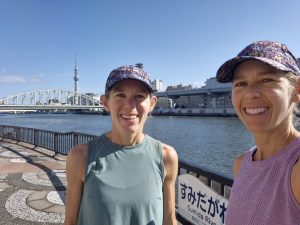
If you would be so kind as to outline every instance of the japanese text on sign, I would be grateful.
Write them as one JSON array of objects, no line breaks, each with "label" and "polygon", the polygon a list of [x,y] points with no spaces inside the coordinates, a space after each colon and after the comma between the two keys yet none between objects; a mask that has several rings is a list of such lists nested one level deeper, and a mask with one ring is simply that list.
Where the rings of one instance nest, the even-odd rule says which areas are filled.
[{"label": "japanese text on sign", "polygon": [[225,220],[225,216],[227,205],[227,200],[222,197],[216,193],[208,187],[195,177],[186,173],[185,175],[181,175],[178,184],[178,195],[179,213],[184,217],[192,222],[196,224],[205,225],[207,224],[212,225],[223,225]]}]

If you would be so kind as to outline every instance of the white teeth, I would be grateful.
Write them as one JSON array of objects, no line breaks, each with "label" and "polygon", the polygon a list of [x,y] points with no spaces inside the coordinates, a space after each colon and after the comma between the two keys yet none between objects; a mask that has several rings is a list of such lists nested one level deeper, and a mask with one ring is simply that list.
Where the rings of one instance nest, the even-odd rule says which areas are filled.
[{"label": "white teeth", "polygon": [[125,119],[136,119],[137,117],[137,115],[124,115],[123,113],[122,117]]},{"label": "white teeth", "polygon": [[251,114],[257,114],[265,112],[267,109],[267,108],[262,107],[260,108],[250,108],[252,109],[248,108],[245,109],[246,113]]}]

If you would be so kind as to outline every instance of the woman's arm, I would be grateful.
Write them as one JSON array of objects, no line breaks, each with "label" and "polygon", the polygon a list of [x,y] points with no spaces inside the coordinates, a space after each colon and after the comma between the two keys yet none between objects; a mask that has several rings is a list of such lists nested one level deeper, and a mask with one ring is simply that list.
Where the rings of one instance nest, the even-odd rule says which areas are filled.
[{"label": "woman's arm", "polygon": [[298,158],[298,160],[294,166],[292,170],[291,177],[291,184],[293,193],[297,202],[300,204],[300,158]]},{"label": "woman's arm", "polygon": [[82,194],[83,187],[84,183],[84,177],[85,167],[87,156],[87,144],[80,144],[82,145],[77,145],[68,153],[66,165],[67,185],[66,199],[65,220],[65,225],[77,225],[79,211]]},{"label": "woman's arm", "polygon": [[164,212],[163,225],[173,225],[177,224],[177,222],[175,212],[175,183],[178,172],[178,157],[176,152],[174,148],[165,144],[162,144],[163,158],[164,165],[165,171],[165,175],[163,187]]}]

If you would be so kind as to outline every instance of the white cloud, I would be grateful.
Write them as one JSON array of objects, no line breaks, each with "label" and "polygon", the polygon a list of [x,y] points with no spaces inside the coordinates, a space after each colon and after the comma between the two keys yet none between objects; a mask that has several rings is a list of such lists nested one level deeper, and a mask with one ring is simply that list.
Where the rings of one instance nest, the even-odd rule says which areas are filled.
[{"label": "white cloud", "polygon": [[34,77],[28,78],[24,76],[14,75],[10,75],[0,74],[0,84],[2,83],[6,84],[19,83],[25,83],[40,82],[41,80],[41,79]]}]

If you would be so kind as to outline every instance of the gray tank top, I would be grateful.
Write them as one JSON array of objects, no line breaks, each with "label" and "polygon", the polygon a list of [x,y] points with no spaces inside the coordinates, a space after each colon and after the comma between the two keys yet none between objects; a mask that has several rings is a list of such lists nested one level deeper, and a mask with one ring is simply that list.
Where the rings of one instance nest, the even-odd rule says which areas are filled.
[{"label": "gray tank top", "polygon": [[122,146],[112,143],[108,137],[104,134],[88,143],[88,157],[86,167],[86,172],[85,181],[79,214],[78,225],[162,225],[163,221],[163,196],[162,191],[164,171],[161,143],[147,135],[140,144],[133,146]]}]

